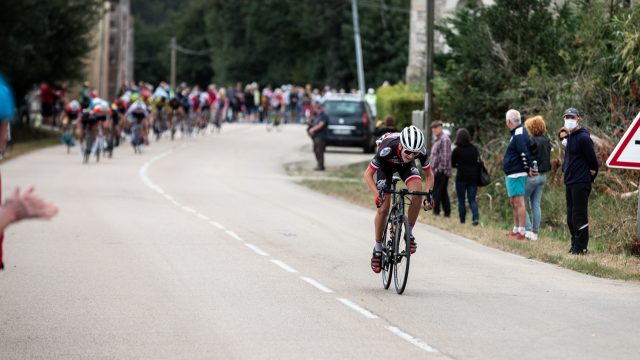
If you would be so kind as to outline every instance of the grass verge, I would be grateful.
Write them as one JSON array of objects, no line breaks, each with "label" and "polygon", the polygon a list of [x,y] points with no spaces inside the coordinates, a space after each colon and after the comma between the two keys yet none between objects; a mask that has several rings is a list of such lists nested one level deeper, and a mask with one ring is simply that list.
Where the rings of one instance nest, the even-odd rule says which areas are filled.
[{"label": "grass verge", "polygon": [[36,150],[60,144],[60,135],[56,132],[49,131],[30,128],[17,128],[12,132],[13,142],[7,149],[0,163],[8,161]]},{"label": "grass verge", "polygon": [[[436,217],[426,212],[420,212],[419,221],[430,225],[476,241],[482,244],[533,259],[553,264],[582,273],[604,278],[640,281],[640,257],[630,255],[625,252],[612,253],[611,248],[605,240],[592,235],[590,243],[590,253],[586,256],[568,255],[569,241],[568,233],[563,229],[561,219],[555,219],[560,225],[555,227],[547,226],[541,231],[538,241],[520,241],[507,239],[504,234],[511,229],[506,220],[496,220],[489,216],[483,216],[483,212],[490,212],[488,203],[479,199],[481,219],[480,226],[472,227],[469,223],[461,225],[457,218],[455,196],[452,196],[452,218]],[[374,208],[370,193],[361,178],[367,163],[358,163],[326,170],[326,176],[331,180],[310,177],[300,181],[302,184],[316,191],[340,198],[371,209],[373,214]],[[304,175],[300,167],[296,167],[295,176]],[[549,195],[555,198],[562,196],[556,190]],[[546,215],[543,201],[543,217]],[[493,214],[501,214],[494,209]]]}]

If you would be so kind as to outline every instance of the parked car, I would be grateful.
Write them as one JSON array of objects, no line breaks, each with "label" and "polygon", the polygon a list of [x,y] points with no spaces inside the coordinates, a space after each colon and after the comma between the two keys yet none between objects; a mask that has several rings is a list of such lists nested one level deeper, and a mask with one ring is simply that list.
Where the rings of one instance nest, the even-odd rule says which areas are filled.
[{"label": "parked car", "polygon": [[324,99],[325,113],[329,116],[327,145],[332,146],[352,146],[361,147],[365,153],[372,153],[375,149],[375,136],[374,138],[375,125],[371,110],[368,103],[361,96],[348,94],[350,95],[333,95]]}]

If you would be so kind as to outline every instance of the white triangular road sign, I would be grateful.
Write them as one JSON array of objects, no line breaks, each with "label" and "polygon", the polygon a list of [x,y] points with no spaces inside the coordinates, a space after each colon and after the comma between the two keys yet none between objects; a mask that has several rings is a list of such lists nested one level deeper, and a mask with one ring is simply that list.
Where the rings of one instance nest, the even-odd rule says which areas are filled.
[{"label": "white triangular road sign", "polygon": [[611,168],[619,168],[640,170],[640,112],[634,120],[621,139],[608,159],[606,165]]}]

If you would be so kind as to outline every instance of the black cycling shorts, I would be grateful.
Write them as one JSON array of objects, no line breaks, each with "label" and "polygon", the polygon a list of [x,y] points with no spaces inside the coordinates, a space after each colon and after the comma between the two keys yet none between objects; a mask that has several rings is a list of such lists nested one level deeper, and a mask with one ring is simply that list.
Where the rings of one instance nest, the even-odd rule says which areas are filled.
[{"label": "black cycling shorts", "polygon": [[384,189],[389,190],[392,182],[393,174],[397,172],[405,184],[409,183],[416,180],[420,181],[422,179],[419,170],[414,161],[406,164],[395,166],[382,166],[377,169],[376,176],[376,186],[378,190]]}]

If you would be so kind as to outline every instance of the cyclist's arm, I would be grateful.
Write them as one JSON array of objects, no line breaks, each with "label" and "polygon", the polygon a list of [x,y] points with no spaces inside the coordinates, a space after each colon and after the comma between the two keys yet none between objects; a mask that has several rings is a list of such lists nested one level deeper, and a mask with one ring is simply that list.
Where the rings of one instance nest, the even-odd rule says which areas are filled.
[{"label": "cyclist's arm", "polygon": [[427,167],[429,168],[423,169],[423,170],[425,174],[425,191],[427,191],[427,192],[432,190],[434,185],[434,176],[431,167]]},{"label": "cyclist's arm", "polygon": [[369,165],[364,172],[363,177],[367,186],[371,192],[373,194],[374,198],[378,196],[378,190],[374,181],[374,177],[377,170],[371,165]]}]

